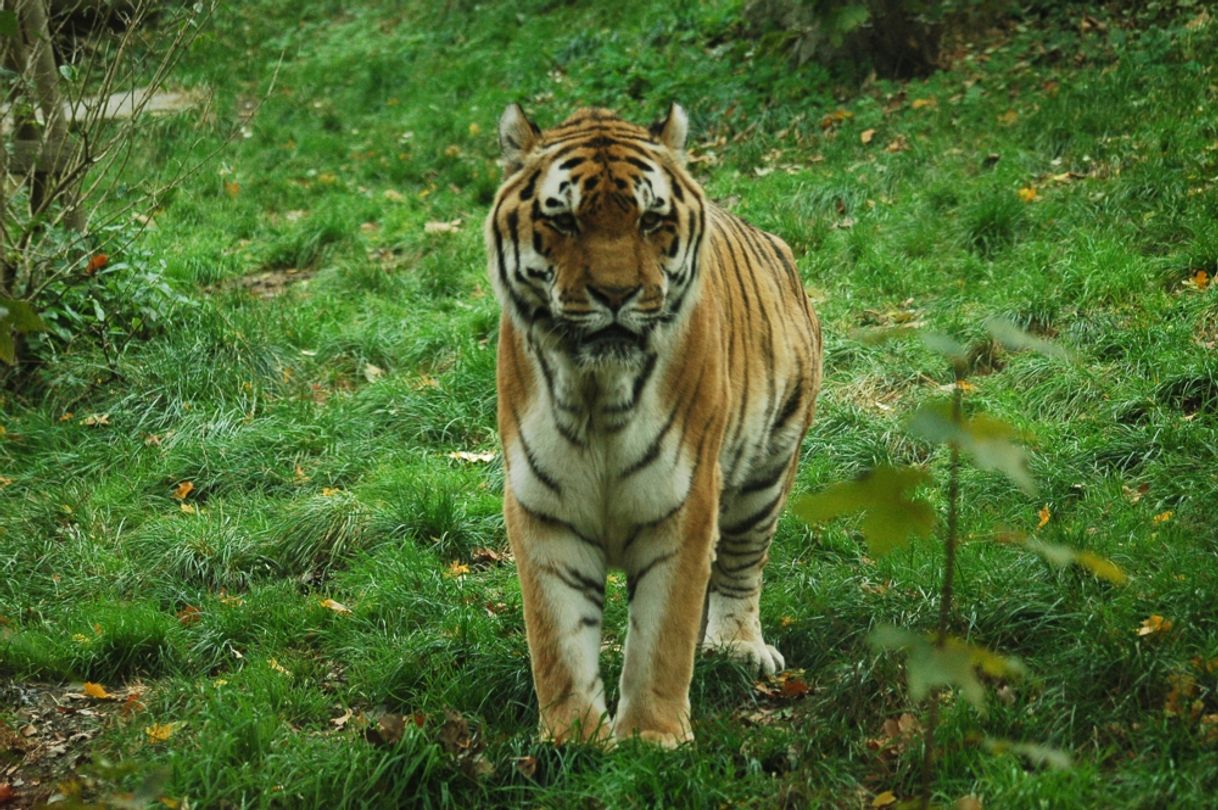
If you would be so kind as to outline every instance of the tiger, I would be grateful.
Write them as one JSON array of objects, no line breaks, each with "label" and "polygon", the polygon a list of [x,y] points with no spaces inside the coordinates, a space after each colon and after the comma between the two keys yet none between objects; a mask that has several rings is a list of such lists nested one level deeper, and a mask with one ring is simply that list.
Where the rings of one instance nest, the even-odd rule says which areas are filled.
[{"label": "tiger", "polygon": [[[544,132],[514,103],[500,117],[498,132],[505,174],[484,227],[490,282],[501,310],[497,352],[497,421],[504,465],[503,517],[521,588],[525,628],[542,737],[555,741],[616,742],[633,736],[669,748],[692,740],[690,686],[697,648],[720,650],[768,675],[785,669],[785,659],[763,636],[759,615],[762,571],[813,415],[822,376],[821,331],[787,244],[712,203],[686,166],[687,113],[676,103],[650,128],[630,123],[608,109],[583,108]],[[607,573],[610,567],[625,571],[629,617],[615,714],[609,715],[599,664]]]}]

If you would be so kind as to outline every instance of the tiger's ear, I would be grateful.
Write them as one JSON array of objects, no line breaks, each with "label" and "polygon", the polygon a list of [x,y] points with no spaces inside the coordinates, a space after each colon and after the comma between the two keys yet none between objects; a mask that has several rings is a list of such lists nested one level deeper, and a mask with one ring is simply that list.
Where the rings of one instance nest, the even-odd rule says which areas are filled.
[{"label": "tiger's ear", "polygon": [[673,103],[670,108],[665,118],[652,124],[649,132],[678,156],[683,156],[688,131],[688,118],[686,112],[679,104]]},{"label": "tiger's ear", "polygon": [[499,120],[499,140],[506,172],[510,174],[516,172],[523,166],[524,160],[540,138],[541,130],[533,122],[529,120],[518,103],[512,103],[507,106]]}]

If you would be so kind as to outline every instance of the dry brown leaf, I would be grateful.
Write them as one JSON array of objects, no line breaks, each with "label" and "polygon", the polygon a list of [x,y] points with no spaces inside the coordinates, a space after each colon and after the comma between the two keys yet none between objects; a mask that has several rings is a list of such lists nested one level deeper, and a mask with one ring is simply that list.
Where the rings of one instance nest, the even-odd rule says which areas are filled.
[{"label": "dry brown leaf", "polygon": [[470,573],[470,568],[467,564],[454,560],[448,566],[444,575],[451,578],[460,578]]},{"label": "dry brown leaf", "polygon": [[172,497],[177,500],[182,501],[194,490],[194,484],[190,481],[183,481],[173,490]]},{"label": "dry brown leaf", "polygon": [[911,108],[915,110],[926,108],[932,108],[937,106],[937,100],[933,98],[917,98],[911,101]]},{"label": "dry brown leaf", "polygon": [[1020,188],[1017,193],[1019,198],[1022,202],[1029,203],[1033,202],[1038,199],[1038,194],[1036,189],[1030,186]]},{"label": "dry brown leaf", "polygon": [[865,129],[860,134],[860,140],[862,144],[866,145],[871,143],[876,133],[876,129]]},{"label": "dry brown leaf", "polygon": [[103,414],[94,413],[83,418],[82,424],[86,426],[93,427],[110,426],[110,417],[108,413],[101,413]]},{"label": "dry brown leaf", "polygon": [[430,221],[424,224],[424,232],[428,234],[444,234],[455,233],[459,231],[462,223],[462,219],[456,219],[449,221]]},{"label": "dry brown leaf", "polygon": [[1051,518],[1051,512],[1047,503],[1038,512],[1038,523],[1036,529],[1040,529],[1047,525]]},{"label": "dry brown leaf", "polygon": [[493,461],[496,457],[496,453],[489,452],[454,451],[447,454],[447,457],[459,461],[470,463],[487,463]]}]

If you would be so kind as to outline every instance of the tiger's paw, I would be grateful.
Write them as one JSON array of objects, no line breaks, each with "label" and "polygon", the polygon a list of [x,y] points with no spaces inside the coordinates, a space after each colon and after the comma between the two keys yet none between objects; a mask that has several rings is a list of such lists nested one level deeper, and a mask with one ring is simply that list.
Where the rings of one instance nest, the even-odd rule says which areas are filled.
[{"label": "tiger's paw", "polygon": [[678,732],[662,731],[647,729],[635,729],[627,733],[620,730],[616,732],[618,740],[624,740],[636,738],[646,743],[655,745],[666,750],[672,750],[682,745],[693,741],[693,733],[687,729]]},{"label": "tiger's paw", "polygon": [[775,647],[758,638],[757,640],[736,640],[704,645],[704,650],[719,653],[749,666],[762,675],[769,676],[785,670],[785,659]]}]

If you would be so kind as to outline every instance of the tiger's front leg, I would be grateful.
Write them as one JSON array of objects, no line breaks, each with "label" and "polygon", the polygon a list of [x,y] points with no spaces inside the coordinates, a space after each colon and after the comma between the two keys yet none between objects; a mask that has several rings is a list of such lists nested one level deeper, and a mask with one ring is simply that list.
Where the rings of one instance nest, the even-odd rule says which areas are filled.
[{"label": "tiger's front leg", "polygon": [[604,599],[605,563],[603,549],[581,537],[569,526],[531,513],[516,500],[508,486],[505,493],[505,519],[522,589],[527,636],[535,689],[539,701],[541,734],[554,741],[603,739],[609,737],[609,726],[598,660]]},{"label": "tiger's front leg", "polygon": [[703,497],[691,496],[681,511],[656,524],[637,528],[625,551],[629,605],[629,622],[620,687],[620,700],[614,725],[615,737],[626,738],[636,735],[669,748],[691,740],[689,690],[701,625],[701,617],[711,564],[711,548],[717,524],[717,497],[712,487]]}]

